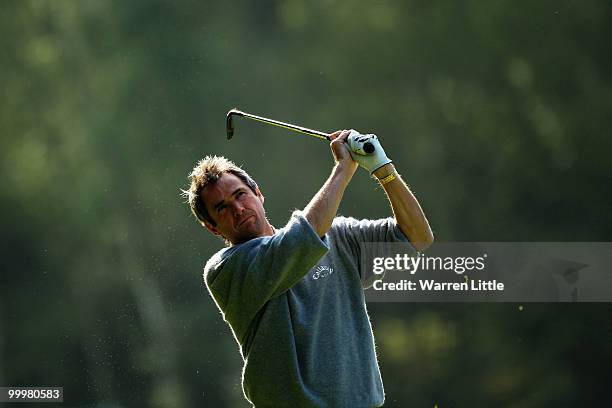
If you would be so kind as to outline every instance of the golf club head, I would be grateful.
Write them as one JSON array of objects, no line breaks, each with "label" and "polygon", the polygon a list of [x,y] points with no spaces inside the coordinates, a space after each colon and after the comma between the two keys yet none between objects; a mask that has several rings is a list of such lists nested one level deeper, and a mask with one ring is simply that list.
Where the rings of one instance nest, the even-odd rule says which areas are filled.
[{"label": "golf club head", "polygon": [[229,140],[233,137],[234,131],[232,116],[235,115],[239,116],[243,116],[243,112],[240,111],[234,108],[230,110],[227,114],[226,121],[226,127],[227,139]]}]

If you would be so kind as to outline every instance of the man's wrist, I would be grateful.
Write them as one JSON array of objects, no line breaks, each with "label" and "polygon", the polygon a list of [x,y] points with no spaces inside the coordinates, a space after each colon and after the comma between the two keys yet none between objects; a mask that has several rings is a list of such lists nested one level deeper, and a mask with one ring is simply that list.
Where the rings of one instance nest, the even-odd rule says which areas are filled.
[{"label": "man's wrist", "polygon": [[376,170],[372,173],[376,178],[380,180],[393,173],[396,171],[394,165],[391,163],[387,163]]},{"label": "man's wrist", "polygon": [[339,162],[337,163],[336,163],[332,171],[332,175],[333,174],[344,176],[350,179],[354,174],[355,173],[357,168],[357,164],[348,164],[340,162]]}]

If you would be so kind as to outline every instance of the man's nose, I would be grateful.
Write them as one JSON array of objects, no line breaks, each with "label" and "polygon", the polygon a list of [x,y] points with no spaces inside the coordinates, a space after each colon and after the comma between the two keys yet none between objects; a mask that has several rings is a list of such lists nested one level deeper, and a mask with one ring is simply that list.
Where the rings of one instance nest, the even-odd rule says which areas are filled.
[{"label": "man's nose", "polygon": [[235,199],[232,203],[232,210],[235,216],[240,216],[244,210],[244,206],[242,205],[240,201],[236,200]]}]

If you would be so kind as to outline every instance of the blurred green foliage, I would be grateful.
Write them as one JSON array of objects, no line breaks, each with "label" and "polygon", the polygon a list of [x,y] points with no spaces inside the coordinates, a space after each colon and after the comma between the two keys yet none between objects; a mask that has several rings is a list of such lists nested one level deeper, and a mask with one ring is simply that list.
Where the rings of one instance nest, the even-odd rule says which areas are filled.
[{"label": "blurred green foliage", "polygon": [[[440,1],[179,1],[8,0],[0,10],[2,102],[0,106],[1,213],[0,385],[63,385],[67,406],[132,407],[246,407],[239,388],[241,363],[237,346],[202,284],[202,264],[223,245],[195,223],[178,194],[193,164],[206,154],[223,154],[242,164],[261,184],[271,221],[282,226],[293,208],[303,207],[328,175],[332,159],[324,143],[239,120],[235,140],[225,141],[225,112],[233,107],[323,130],[354,128],[378,134],[394,162],[418,196],[439,241],[610,241],[612,228],[609,160],[612,107],[611,3],[603,0],[582,2]],[[599,403],[607,392],[606,367],[612,358],[612,307],[602,304],[464,305],[370,304],[389,406],[585,406]],[[347,190],[341,213],[371,219],[389,214],[382,192],[361,172]]]}]

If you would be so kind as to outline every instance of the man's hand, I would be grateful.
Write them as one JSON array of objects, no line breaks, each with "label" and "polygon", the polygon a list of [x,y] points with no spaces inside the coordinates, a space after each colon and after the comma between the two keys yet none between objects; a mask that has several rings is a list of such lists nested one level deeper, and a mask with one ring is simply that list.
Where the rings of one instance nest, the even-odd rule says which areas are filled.
[{"label": "man's hand", "polygon": [[352,176],[356,171],[358,164],[352,157],[347,141],[350,131],[346,130],[342,130],[330,134],[330,140],[332,141],[330,144],[335,163],[338,166]]},{"label": "man's hand", "polygon": [[[376,135],[370,134],[363,135],[354,130],[351,130],[347,140],[349,147],[349,151],[353,158],[357,163],[371,174],[383,166],[392,162],[386,155]],[[363,151],[363,147],[366,143],[370,143],[374,148],[374,152],[367,154]]]}]

